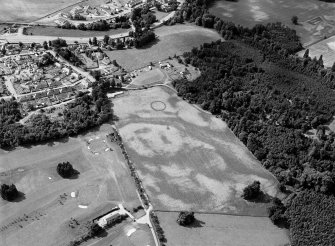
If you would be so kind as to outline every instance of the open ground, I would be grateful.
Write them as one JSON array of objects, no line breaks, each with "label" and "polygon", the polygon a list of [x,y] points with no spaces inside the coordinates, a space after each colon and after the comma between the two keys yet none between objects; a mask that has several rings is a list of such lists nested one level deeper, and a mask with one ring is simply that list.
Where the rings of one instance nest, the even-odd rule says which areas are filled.
[{"label": "open ground", "polygon": [[[285,0],[255,0],[233,1],[219,0],[210,8],[210,12],[220,17],[225,20],[233,21],[235,23],[250,27],[256,24],[261,24],[273,22],[280,22],[296,30],[301,39],[304,46],[319,40],[326,36],[328,37],[335,34],[335,18],[334,14],[335,8],[335,4],[314,0],[301,0],[297,1]],[[298,17],[299,21],[299,25],[293,25],[291,19],[294,15]]]},{"label": "open ground", "polygon": [[[110,125],[102,125],[99,130],[95,130],[81,136],[47,144],[18,149],[7,153],[0,153],[0,183],[14,183],[22,195],[16,202],[10,202],[0,201],[0,244],[5,246],[18,245],[65,245],[79,235],[86,222],[91,220],[121,203],[130,210],[134,207],[141,205],[134,182],[131,177],[121,151],[116,144],[108,142],[106,135],[112,130]],[[76,177],[71,179],[64,179],[59,176],[56,171],[57,164],[64,161],[69,161],[80,174]],[[73,229],[69,227],[70,217],[78,220],[80,225]],[[122,234],[107,234],[108,239],[121,240]],[[149,228],[143,229],[149,238],[151,234]],[[146,245],[147,241],[139,242],[135,245]],[[139,234],[144,233],[139,230]]]},{"label": "open ground", "polygon": [[266,171],[247,149],[235,136],[223,121],[207,113],[203,112],[177,97],[170,89],[163,87],[155,87],[146,90],[132,91],[122,97],[113,100],[115,113],[119,118],[117,126],[130,155],[133,159],[155,210],[178,210],[191,209],[195,211],[206,211],[224,213],[259,215],[266,215],[267,203],[247,203],[241,197],[243,188],[255,180],[261,181],[263,191],[272,196],[277,195],[277,181],[270,173]]},{"label": "open ground", "polygon": [[30,22],[42,17],[50,13],[66,7],[77,3],[84,2],[79,0],[18,0],[12,1],[4,0],[0,0],[0,21],[7,22]]},{"label": "open ground", "polygon": [[181,55],[185,52],[190,50],[191,47],[196,47],[206,42],[210,42],[215,41],[221,38],[219,34],[213,30],[208,29],[188,24],[183,25],[165,26],[155,29],[155,33],[158,37],[158,39],[155,43],[150,45],[150,49],[147,47],[140,49],[115,50],[106,52],[110,59],[115,60],[128,71],[131,71],[149,65],[150,62],[157,62],[166,59],[170,56]]},{"label": "open ground", "polygon": [[169,212],[157,212],[158,218],[167,238],[168,238],[166,246],[177,246],[181,245],[186,246],[201,246],[205,245],[218,246],[272,246],[280,246],[289,245],[290,243],[286,230],[281,229],[272,224],[268,218],[264,217],[256,217],[236,216],[224,215],[202,214],[195,214],[196,221],[192,226],[188,227],[179,226],[176,222],[179,213]]}]

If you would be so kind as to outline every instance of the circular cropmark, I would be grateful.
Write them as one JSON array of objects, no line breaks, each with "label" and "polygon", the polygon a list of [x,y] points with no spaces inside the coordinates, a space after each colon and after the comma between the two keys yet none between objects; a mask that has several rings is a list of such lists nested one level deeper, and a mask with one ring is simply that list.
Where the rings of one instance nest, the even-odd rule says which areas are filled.
[{"label": "circular cropmark", "polygon": [[166,108],[166,104],[164,102],[160,101],[154,101],[152,102],[151,103],[151,108],[156,111],[164,111]]}]

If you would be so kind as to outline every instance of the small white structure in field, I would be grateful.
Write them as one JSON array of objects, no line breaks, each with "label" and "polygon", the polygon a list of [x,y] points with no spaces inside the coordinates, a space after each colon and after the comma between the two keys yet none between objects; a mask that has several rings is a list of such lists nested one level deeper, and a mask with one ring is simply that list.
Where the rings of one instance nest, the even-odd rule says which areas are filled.
[{"label": "small white structure in field", "polygon": [[127,233],[128,238],[129,237],[135,232],[136,232],[136,228],[131,228]]}]

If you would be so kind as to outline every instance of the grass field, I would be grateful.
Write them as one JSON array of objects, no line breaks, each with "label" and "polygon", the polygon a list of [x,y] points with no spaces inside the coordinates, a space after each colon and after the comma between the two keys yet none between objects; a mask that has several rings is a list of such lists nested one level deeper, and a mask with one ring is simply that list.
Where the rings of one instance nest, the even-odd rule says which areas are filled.
[{"label": "grass field", "polygon": [[113,100],[115,113],[120,119],[117,124],[130,155],[134,161],[155,209],[164,210],[176,210],[191,209],[198,211],[224,212],[238,214],[249,214],[266,215],[266,203],[247,203],[241,197],[242,189],[254,180],[259,180],[262,184],[262,189],[268,194],[273,196],[277,194],[276,186],[277,182],[273,176],[263,168],[247,149],[234,135],[224,122],[204,112],[200,111],[191,105],[180,99],[171,91],[166,88],[157,87],[145,90],[129,92],[128,96],[124,96]]},{"label": "grass field", "polygon": [[80,0],[18,0],[12,1],[4,0],[0,0],[0,21],[7,22],[30,22],[42,17],[50,13],[66,7],[73,4],[81,2]]},{"label": "grass field", "polygon": [[150,62],[155,62],[163,60],[169,57],[169,56],[180,55],[194,47],[199,46],[205,42],[215,41],[221,38],[220,35],[213,30],[203,28],[193,25],[177,25],[173,26],[164,26],[155,30],[155,33],[158,37],[158,41],[148,47],[140,49],[115,50],[106,52],[109,57],[113,60],[116,59],[117,62],[128,71],[131,71],[149,65]]},{"label": "grass field", "polygon": [[[100,215],[98,211],[103,211],[120,203],[131,209],[140,205],[138,197],[134,183],[129,173],[121,151],[117,145],[107,142],[104,136],[111,131],[111,125],[103,125],[99,131],[93,131],[77,138],[71,138],[62,142],[53,142],[48,144],[22,148],[8,153],[0,152],[0,183],[14,183],[23,194],[17,202],[6,202],[1,199],[0,204],[0,244],[4,246],[31,245],[37,246],[42,245],[65,245],[77,236],[78,232],[69,228],[68,223],[71,217],[77,219],[81,224]],[[64,161],[69,161],[80,173],[77,178],[69,179],[64,179],[59,176],[56,171],[57,164]],[[75,192],[76,196],[72,198],[72,192]]]},{"label": "grass field", "polygon": [[216,246],[270,246],[280,246],[289,245],[290,242],[286,231],[275,226],[271,222],[268,218],[221,215],[201,214],[194,214],[197,220],[192,227],[184,227],[180,226],[176,223],[176,219],[179,213],[167,212],[157,212],[158,218],[167,238],[167,246],[177,246],[181,245],[186,246],[201,246],[205,245]]},{"label": "grass field", "polygon": [[[335,18],[334,14],[335,8],[335,3],[326,3],[322,1],[312,0],[301,0],[297,1],[287,0],[255,0],[233,1],[219,0],[210,8],[210,12],[220,17],[225,20],[233,21],[235,23],[250,27],[256,24],[261,24],[278,21],[296,30],[298,35],[300,36],[303,44],[308,44],[321,39],[325,36],[329,37],[335,33]],[[299,25],[294,25],[291,23],[291,19],[295,14],[299,20]]]},{"label": "grass field", "polygon": [[136,86],[147,85],[155,83],[163,83],[164,81],[167,77],[165,73],[158,68],[153,68],[152,70],[140,72],[138,76],[134,79],[133,80],[131,84]]},{"label": "grass field", "polygon": [[[327,67],[332,67],[335,61],[335,36],[334,36],[327,39],[321,41],[308,47],[309,51],[309,56],[312,58],[316,57],[318,60],[321,54],[323,57],[324,66]],[[301,50],[303,51],[298,52],[298,56],[303,57],[305,50]]]}]

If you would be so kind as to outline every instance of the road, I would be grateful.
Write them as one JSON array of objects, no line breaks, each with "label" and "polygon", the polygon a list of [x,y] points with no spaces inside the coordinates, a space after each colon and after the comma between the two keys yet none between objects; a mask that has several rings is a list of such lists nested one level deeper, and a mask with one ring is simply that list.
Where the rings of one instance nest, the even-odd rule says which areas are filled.
[{"label": "road", "polygon": [[[73,44],[77,42],[82,43],[88,43],[90,37],[66,37],[44,36],[26,35],[20,34],[22,35],[15,33],[17,34],[6,34],[0,35],[0,39],[4,39],[5,40],[9,43],[20,43],[18,42],[27,43],[42,43],[45,41],[54,40],[58,38],[64,39],[69,44]],[[110,35],[110,38],[114,39],[115,38],[120,38],[127,37],[129,36],[129,32],[125,32],[123,33],[112,35]],[[103,36],[98,36],[97,39],[103,39]]]},{"label": "road", "polygon": [[137,223],[142,224],[148,224],[153,236],[155,243],[156,246],[159,246],[160,244],[157,237],[156,233],[152,225],[150,218],[150,213],[153,209],[152,205],[150,203],[148,209],[145,209],[145,213],[147,213],[142,217],[136,220]]}]

